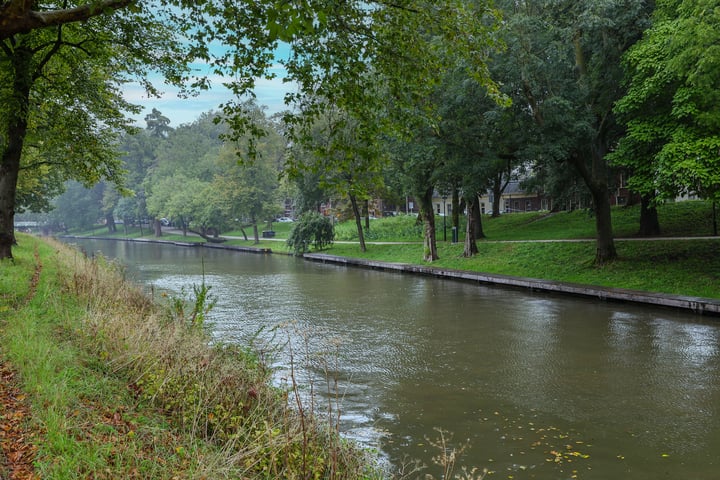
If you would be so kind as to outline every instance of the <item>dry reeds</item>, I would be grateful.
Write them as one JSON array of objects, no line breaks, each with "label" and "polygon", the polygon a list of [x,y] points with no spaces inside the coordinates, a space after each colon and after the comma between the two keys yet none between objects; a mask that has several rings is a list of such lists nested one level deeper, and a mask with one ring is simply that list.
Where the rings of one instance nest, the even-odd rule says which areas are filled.
[{"label": "dry reeds", "polygon": [[339,437],[337,430],[321,422],[299,403],[295,409],[288,404],[288,392],[270,385],[269,369],[254,351],[239,345],[213,344],[208,333],[197,320],[199,311],[207,308],[211,300],[204,285],[195,289],[195,302],[184,303],[175,299],[165,306],[155,303],[136,286],[124,281],[122,269],[100,257],[88,258],[76,251],[58,245],[58,260],[67,267],[61,275],[63,285],[85,308],[87,313],[77,335],[84,347],[107,365],[110,372],[125,379],[139,402],[148,402],[160,409],[184,432],[217,445],[221,456],[203,461],[209,471],[245,478],[321,478],[348,479],[377,477],[364,451]]}]

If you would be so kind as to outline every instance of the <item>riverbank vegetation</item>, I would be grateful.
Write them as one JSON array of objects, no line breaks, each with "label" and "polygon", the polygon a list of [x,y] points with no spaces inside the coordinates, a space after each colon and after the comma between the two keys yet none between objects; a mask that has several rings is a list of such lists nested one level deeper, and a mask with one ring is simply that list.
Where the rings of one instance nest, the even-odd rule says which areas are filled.
[{"label": "riverbank vegetation", "polygon": [[[479,254],[469,258],[462,257],[464,232],[460,232],[459,243],[452,244],[450,230],[444,242],[442,227],[438,229],[438,259],[431,264],[440,267],[654,292],[720,299],[720,241],[716,238],[705,238],[714,231],[711,201],[669,202],[658,207],[658,214],[664,226],[663,238],[649,239],[635,236],[639,227],[639,205],[631,207],[616,207],[613,211],[613,228],[622,239],[618,240],[618,260],[610,264],[599,266],[592,263],[594,218],[588,209],[569,212],[534,212],[503,215],[497,218],[483,216],[486,238],[479,242]],[[422,230],[415,217],[403,215],[372,220],[365,236],[369,241],[365,253],[358,248],[354,221],[335,225],[336,242],[324,251],[336,255],[412,264],[417,264],[421,258]],[[289,233],[292,223],[277,223],[276,239],[262,241],[258,244],[236,238],[229,239],[226,244],[265,248],[284,253],[290,251],[282,241]],[[164,235],[163,239],[171,241],[203,241],[198,236]],[[77,232],[86,236],[94,231]]]},{"label": "riverbank vegetation", "polygon": [[[611,206],[637,204],[638,232],[650,237],[668,229],[657,210],[666,201],[699,197],[715,204],[720,200],[718,157],[715,102],[709,101],[719,82],[701,54],[714,45],[719,18],[703,14],[714,4],[679,2],[611,2],[567,2],[517,9],[517,2],[446,2],[431,10],[413,1],[401,8],[381,2],[350,3],[337,10],[318,5],[316,18],[281,1],[247,13],[253,21],[238,21],[234,3],[196,2],[191,6],[211,18],[195,39],[200,15],[178,16],[174,8],[187,8],[182,1],[154,12],[130,9],[116,1],[108,10],[84,9],[82,25],[47,6],[58,25],[33,22],[29,4],[0,13],[0,31],[6,38],[46,46],[62,26],[69,37],[54,48],[4,51],[7,62],[18,61],[18,90],[5,93],[28,108],[8,109],[7,137],[11,139],[0,211],[0,258],[11,257],[14,211],[54,212],[31,223],[57,232],[73,225],[87,228],[104,218],[109,235],[118,230],[117,223],[142,225],[160,237],[163,224],[195,232],[211,241],[217,233],[237,230],[259,242],[271,219],[317,211],[333,219],[352,220],[361,252],[374,233],[362,220],[404,210],[422,215],[422,260],[437,261],[439,230],[445,242],[449,225],[463,232],[458,214],[467,212],[470,226],[463,256],[477,255],[481,212],[566,211],[589,208],[593,211],[592,231],[583,229],[582,237],[595,238],[594,263],[601,265],[619,259],[614,235],[635,234],[617,226]],[[155,109],[145,115],[146,129],[133,129],[124,113],[141,109],[122,100],[109,79],[131,80],[147,59],[143,49],[99,47],[151,36],[134,34],[147,27],[158,47],[151,63],[179,87],[204,89],[207,78],[187,85],[186,61],[196,54],[227,79],[235,94],[248,93],[258,77],[269,73],[276,41],[303,47],[278,61],[299,90],[285,97],[288,110],[272,115],[252,100],[227,102],[200,115],[194,122],[171,127],[171,119]],[[57,71],[87,72],[97,68],[98,76],[63,83],[63,98],[75,98],[90,115],[76,115],[68,105],[50,114],[27,99],[53,89]],[[36,132],[32,115],[47,115],[64,128]],[[76,44],[98,46],[81,52],[84,69],[67,63]],[[253,48],[233,49],[236,38],[248,38]],[[212,45],[233,42],[220,56],[206,47]],[[198,45],[173,41],[183,31]],[[115,59],[116,50],[128,53],[127,63]],[[22,158],[24,141],[37,147]],[[107,91],[107,97],[86,96],[94,90]],[[107,32],[101,43],[91,32]],[[22,19],[25,29],[8,28]],[[327,38],[338,42],[328,50]],[[186,46],[193,55],[176,51]]]},{"label": "riverbank vegetation", "polygon": [[[11,453],[0,454],[0,476],[8,479],[21,457],[33,461],[34,478],[73,479],[170,478],[380,478],[367,452],[342,439],[331,425],[323,423],[300,402],[287,403],[297,390],[273,387],[269,381],[270,370],[264,358],[247,346],[212,344],[201,319],[209,300],[207,286],[196,286],[195,301],[169,300],[164,308],[154,303],[137,288],[122,280],[122,269],[97,257],[90,259],[65,246],[20,235],[14,261],[3,260],[0,281],[0,359],[13,366],[30,413],[22,421],[25,430],[17,436],[28,444]],[[17,416],[18,410],[9,411],[5,405],[0,422]]]}]

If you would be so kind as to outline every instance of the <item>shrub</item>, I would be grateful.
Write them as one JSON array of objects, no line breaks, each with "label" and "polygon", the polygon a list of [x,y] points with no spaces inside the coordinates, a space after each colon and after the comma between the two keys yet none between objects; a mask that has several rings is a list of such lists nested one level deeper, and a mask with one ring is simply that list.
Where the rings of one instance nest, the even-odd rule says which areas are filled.
[{"label": "shrub", "polygon": [[287,242],[288,246],[294,250],[295,255],[301,255],[309,250],[311,244],[316,250],[320,250],[329,246],[334,242],[334,229],[330,218],[323,216],[316,212],[305,212],[295,224],[289,235]]}]

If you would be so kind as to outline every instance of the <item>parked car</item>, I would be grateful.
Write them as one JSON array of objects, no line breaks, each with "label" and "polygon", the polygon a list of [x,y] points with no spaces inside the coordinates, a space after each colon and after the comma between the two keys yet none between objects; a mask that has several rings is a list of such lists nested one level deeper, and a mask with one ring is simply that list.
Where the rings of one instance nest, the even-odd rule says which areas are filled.
[{"label": "parked car", "polygon": [[276,219],[277,222],[284,223],[293,222],[293,219],[292,219],[288,217],[280,217]]}]

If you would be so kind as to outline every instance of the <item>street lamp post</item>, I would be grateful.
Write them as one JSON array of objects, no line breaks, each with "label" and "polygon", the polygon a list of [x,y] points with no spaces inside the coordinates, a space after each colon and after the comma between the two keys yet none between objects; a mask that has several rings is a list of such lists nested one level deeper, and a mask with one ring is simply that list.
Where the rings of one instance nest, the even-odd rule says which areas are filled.
[{"label": "street lamp post", "polygon": [[443,195],[445,196],[442,196],[443,204],[443,224],[444,242],[448,241],[447,240],[446,231],[446,200],[447,196]]}]

